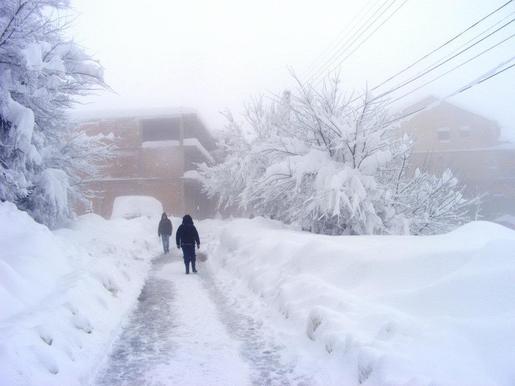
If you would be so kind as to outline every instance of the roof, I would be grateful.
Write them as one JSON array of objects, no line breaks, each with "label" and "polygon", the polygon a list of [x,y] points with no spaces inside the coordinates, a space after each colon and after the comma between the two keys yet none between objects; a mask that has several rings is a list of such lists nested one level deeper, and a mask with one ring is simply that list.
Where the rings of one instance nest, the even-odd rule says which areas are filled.
[{"label": "roof", "polygon": [[194,114],[198,116],[200,115],[195,109],[186,107],[159,107],[155,108],[145,108],[123,109],[91,110],[86,110],[82,111],[78,110],[73,110],[71,113],[71,119],[76,122],[80,122],[80,123],[89,121],[118,119],[127,118],[143,119],[152,118],[162,118],[177,117],[186,114]]},{"label": "roof", "polygon": [[[459,111],[459,112],[467,114],[475,119],[481,120],[490,125],[495,126],[499,126],[496,121],[474,112],[455,103],[451,103],[446,100],[438,98],[434,95],[430,95],[423,98],[403,109],[400,115],[408,114],[410,112],[416,111],[419,109],[423,108],[422,110],[404,121],[404,122],[408,122],[411,120],[416,118],[419,114],[426,113],[426,114],[431,112],[431,110],[443,109]],[[427,106],[427,108],[423,107]]]},{"label": "roof", "polygon": [[417,150],[413,151],[414,154],[435,153],[450,153],[473,152],[487,152],[498,151],[515,152],[515,144],[506,142],[495,145],[482,147],[462,148],[441,149],[437,149]]}]

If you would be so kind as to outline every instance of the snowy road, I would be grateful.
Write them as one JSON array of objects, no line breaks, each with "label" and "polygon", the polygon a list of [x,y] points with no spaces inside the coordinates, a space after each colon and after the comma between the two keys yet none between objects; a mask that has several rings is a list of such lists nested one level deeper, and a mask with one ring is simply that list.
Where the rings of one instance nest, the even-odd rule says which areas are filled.
[{"label": "snowy road", "polygon": [[240,307],[234,307],[234,301],[215,280],[207,269],[201,265],[199,275],[185,275],[182,261],[175,255],[156,258],[150,276],[140,296],[138,306],[113,347],[105,365],[96,378],[96,386],[131,385],[299,385],[312,384],[304,376],[296,374],[295,364],[290,360],[284,360],[281,346],[263,324],[252,315],[243,314]]}]

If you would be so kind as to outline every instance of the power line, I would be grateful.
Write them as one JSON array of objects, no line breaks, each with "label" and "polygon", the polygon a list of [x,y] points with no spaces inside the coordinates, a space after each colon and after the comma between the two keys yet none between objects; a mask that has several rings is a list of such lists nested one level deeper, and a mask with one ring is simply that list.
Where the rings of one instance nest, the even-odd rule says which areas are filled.
[{"label": "power line", "polygon": [[[382,22],[356,47],[345,57],[335,66],[331,69],[333,70],[340,66],[357,50],[373,36],[378,30],[396,14],[409,0],[405,0]],[[321,76],[319,75],[315,80]]]},{"label": "power line", "polygon": [[[373,98],[362,104],[359,108],[364,107],[366,103],[370,103],[396,91],[417,80],[452,60],[500,31],[515,21],[515,17],[509,21],[485,36],[476,42],[466,47],[448,58],[420,73],[410,79],[391,89]],[[513,34],[469,59],[456,66],[450,70],[438,76],[409,92],[387,103],[388,105],[416,91],[441,78],[451,72],[475,59],[505,42],[513,38],[515,34]],[[351,99],[350,103],[358,99],[360,97]],[[489,27],[487,30],[491,29],[493,27]],[[482,35],[484,32],[479,35]]]},{"label": "power line", "polygon": [[[444,57],[434,64],[427,67],[415,76],[407,80],[387,91],[368,101],[368,103],[383,97],[396,91],[421,78],[461,55],[505,28],[515,21],[514,18],[475,42],[474,41],[514,14],[515,12],[512,12],[463,44],[458,49],[451,52],[449,57]],[[396,0],[394,0],[384,9],[383,9],[387,2],[384,2],[364,24],[346,41],[342,47],[329,58],[309,79],[317,80],[320,75],[320,70],[324,71],[334,62],[334,58],[342,57],[345,52],[352,48],[355,43],[359,41],[364,34],[377,23],[386,12],[395,4]],[[374,90],[384,85],[453,42],[475,27],[513,2],[515,0],[510,0],[505,3],[473,23],[465,29],[425,55],[372,88]],[[409,92],[389,102],[388,104],[393,103],[405,97],[467,64],[509,40],[515,37],[515,33],[477,54],[449,70],[435,77]],[[506,64],[505,62],[487,73],[491,75],[483,74],[477,81],[467,84],[448,96],[444,100],[465,91],[494,77],[506,71],[515,67],[515,63],[497,71],[491,72]],[[379,25],[346,56],[342,59],[338,65],[340,65],[358,49],[409,0],[405,0],[402,4]],[[387,124],[394,122],[428,108],[428,105],[390,121]],[[349,101],[352,102],[360,98],[360,96]],[[382,8],[382,12],[377,16],[377,15]]]},{"label": "power line", "polygon": [[[312,78],[320,73],[320,71],[325,72],[324,68],[331,64],[335,57],[346,51],[349,47],[353,45],[355,41],[375,23],[381,17],[383,13],[391,7],[397,0],[385,0],[363,24],[343,43],[341,47],[332,54],[328,60],[327,60],[320,66],[309,76],[308,80],[311,80]],[[384,6],[386,6],[390,1],[390,4],[381,12]],[[376,15],[380,12],[379,16]]]},{"label": "power line", "polygon": [[435,65],[441,63],[448,58],[459,51],[464,47],[465,47],[472,42],[481,37],[514,15],[515,15],[515,11],[511,12],[511,13],[495,23],[464,43],[459,46],[454,50],[445,56],[427,66],[422,70],[417,73],[417,75],[425,71]]},{"label": "power line", "polygon": [[[505,65],[514,61],[515,60],[515,56],[514,56],[495,68],[495,69],[490,71],[483,75],[491,74],[481,79],[471,82],[467,85],[464,86],[448,96],[445,99],[452,97],[465,91],[494,77],[510,69],[515,67],[515,63],[512,64],[500,70],[496,71],[495,71],[496,69],[503,65]],[[491,73],[493,71],[494,71],[496,72]]]},{"label": "power line", "polygon": [[[362,13],[366,10],[365,15],[368,13],[369,9],[365,10],[368,8],[373,8],[374,6],[370,7],[370,5],[375,2],[373,0],[369,0],[358,12],[354,17],[352,21],[339,33],[333,42],[326,47],[321,53],[318,57],[313,60],[304,73],[304,76],[306,76],[315,69],[326,54],[330,54],[332,49],[334,48],[336,49],[340,44],[342,39],[344,38],[346,34],[351,32],[359,18],[362,17]],[[378,3],[382,0],[376,0],[375,3]]]},{"label": "power line", "polygon": [[[362,17],[367,18],[361,23],[357,24],[354,31],[351,30],[345,40],[341,39],[341,41],[337,44],[336,48],[325,61],[314,68],[311,72],[307,78],[311,78],[315,74],[322,68],[332,61],[334,57],[340,50],[344,49],[352,40],[375,16],[380,9],[386,5],[389,0],[380,0],[376,2],[372,6]],[[374,10],[379,3],[379,8]],[[368,14],[372,11],[371,15]]]},{"label": "power line", "polygon": [[451,43],[478,25],[482,22],[501,10],[507,6],[515,0],[510,0],[505,3],[488,14],[473,23],[465,29],[442,44],[428,53],[424,55],[409,65],[372,88],[370,91],[373,91],[378,88],[382,86],[413,67],[419,63]]},{"label": "power line", "polygon": [[[440,100],[439,103],[464,92],[497,76],[515,67],[515,63],[508,66],[499,70],[496,69],[514,61],[515,60],[515,56],[495,67],[491,70],[484,74],[476,80],[468,83]],[[402,115],[384,123],[383,127],[384,127],[418,113],[428,109],[434,105],[434,102],[429,104],[408,113]]]},{"label": "power line", "polygon": [[373,101],[379,99],[396,91],[417,80],[438,68],[447,63],[453,59],[464,53],[501,30],[505,28],[509,25],[515,21],[515,18],[514,18],[476,42],[459,51],[459,52],[453,55],[442,62],[438,64],[433,66],[419,74],[405,81],[391,89],[375,97],[370,101]]},{"label": "power line", "polygon": [[497,43],[491,46],[479,53],[463,62],[440,75],[435,77],[419,86],[408,92],[394,99],[387,102],[384,106],[387,106],[396,102],[417,91],[438,80],[452,72],[476,59],[481,56],[515,37],[515,34],[513,34],[508,37]]}]

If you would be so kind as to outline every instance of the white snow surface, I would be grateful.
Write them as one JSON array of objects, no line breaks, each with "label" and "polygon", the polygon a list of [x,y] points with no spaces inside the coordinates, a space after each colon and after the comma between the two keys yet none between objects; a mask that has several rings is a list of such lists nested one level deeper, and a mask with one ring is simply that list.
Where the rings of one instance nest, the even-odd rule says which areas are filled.
[{"label": "white snow surface", "polygon": [[[213,221],[209,228],[218,229],[219,244],[211,253],[208,261],[215,271],[228,273],[235,279],[243,283],[270,306],[282,314],[300,339],[325,350],[327,371],[334,374],[334,385],[458,385],[515,385],[515,286],[515,232],[496,224],[485,222],[470,223],[449,234],[434,236],[323,236],[292,230],[277,222],[257,218],[252,220],[237,220],[227,223]],[[332,384],[326,380],[321,384]]]},{"label": "white snow surface", "polygon": [[32,141],[34,130],[35,118],[32,110],[15,101],[10,96],[7,100],[7,109],[2,112],[7,120],[13,123],[16,128],[16,138],[14,143],[16,147],[26,154],[29,160],[37,164],[41,163],[41,156],[33,144]]},{"label": "white snow surface", "polygon": [[[180,141],[176,140],[156,140],[154,141],[146,141],[142,142],[142,148],[147,149],[154,149],[161,148],[176,147],[181,145]],[[197,138],[183,138],[183,146],[188,147],[193,147],[197,149],[206,159],[213,163],[215,162],[211,154],[205,148],[200,142]]]},{"label": "white snow surface", "polygon": [[143,141],[142,144],[142,148],[151,149],[160,148],[175,147],[180,146],[180,141],[176,140],[155,140],[151,141]]},{"label": "white snow surface", "polygon": [[163,384],[197,385],[204,384],[336,385],[435,386],[506,386],[515,384],[515,290],[515,231],[489,222],[472,222],[448,234],[436,236],[325,236],[302,232],[274,221],[262,219],[206,220],[198,223],[202,249],[208,256],[207,262],[199,264],[199,275],[186,275],[178,252],[149,261],[160,252],[160,244],[155,234],[160,213],[151,199],[145,202],[156,215],[106,220],[92,214],[79,217],[71,228],[51,232],[9,203],[0,203],[0,385],[64,385]]},{"label": "white snow surface", "polygon": [[202,153],[206,159],[213,163],[216,161],[214,159],[211,155],[200,142],[197,138],[185,138],[184,141],[184,146],[186,146],[195,147],[198,151]]},{"label": "white snow surface", "polygon": [[201,181],[202,179],[201,175],[200,174],[197,170],[188,170],[184,172],[182,177],[186,179],[196,180]]},{"label": "white snow surface", "polygon": [[184,274],[184,266],[178,252],[172,251],[172,255],[164,255],[154,260],[152,272],[139,298],[139,304],[119,339],[115,343],[108,359],[96,378],[95,386],[132,385],[178,385],[185,386],[210,385],[249,385],[249,367],[240,356],[238,343],[230,337],[229,333],[219,317],[216,305],[211,299],[200,278],[192,274],[188,276]]},{"label": "white snow surface", "polygon": [[123,218],[128,219],[144,216],[151,218],[152,217],[160,217],[163,212],[163,207],[160,201],[150,196],[120,196],[115,198],[113,205],[113,209],[111,219]]},{"label": "white snow surface", "polygon": [[52,232],[44,226],[35,222],[24,212],[19,211],[12,203],[0,203],[0,385],[65,385],[69,386],[87,384],[94,368],[104,355],[121,323],[132,309],[144,283],[150,266],[150,258],[158,254],[158,243],[153,239],[158,218],[119,219],[108,221],[92,214],[79,217],[71,228]]},{"label": "white snow surface", "polygon": [[505,214],[495,219],[495,222],[502,225],[512,229],[515,229],[515,215]]}]

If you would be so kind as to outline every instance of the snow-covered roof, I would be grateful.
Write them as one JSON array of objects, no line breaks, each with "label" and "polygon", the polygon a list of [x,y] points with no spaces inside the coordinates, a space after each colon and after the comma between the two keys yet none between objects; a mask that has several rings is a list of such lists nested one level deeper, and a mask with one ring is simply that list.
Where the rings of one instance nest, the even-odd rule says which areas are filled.
[{"label": "snow-covered roof", "polygon": [[215,163],[214,159],[211,155],[204,147],[197,138],[185,138],[183,144],[184,142],[184,146],[193,147],[194,147],[202,153],[210,162]]},{"label": "snow-covered roof", "polygon": [[85,183],[104,182],[119,182],[140,181],[158,181],[162,180],[162,177],[103,177],[101,178],[86,179],[81,182]]},{"label": "snow-covered roof", "polygon": [[412,115],[410,115],[403,121],[407,122],[414,118],[415,116],[424,111],[429,111],[433,109],[440,108],[449,109],[467,114],[470,116],[492,125],[498,126],[497,121],[474,111],[467,107],[453,100],[452,102],[444,98],[440,98],[433,95],[429,95],[416,101],[416,102],[405,105],[400,115],[406,114],[410,112],[418,111]]},{"label": "snow-covered roof", "polygon": [[198,111],[192,108],[184,107],[160,107],[156,108],[146,108],[124,109],[94,110],[73,110],[70,115],[71,119],[76,122],[81,122],[99,120],[103,120],[127,118],[143,119],[152,118],[162,118],[177,117],[184,114],[194,114],[199,116]]},{"label": "snow-covered roof", "polygon": [[[184,138],[183,142],[183,146],[196,148],[199,152],[203,154],[203,156],[211,162],[215,163],[214,159],[211,155],[200,142],[197,138]],[[176,140],[160,140],[158,141],[146,141],[142,142],[142,147],[146,149],[150,149],[171,147],[175,147],[180,146],[180,141]]]},{"label": "snow-covered roof", "polygon": [[183,177],[184,179],[199,180],[202,178],[197,170],[189,170],[184,172]]},{"label": "snow-covered roof", "polygon": [[142,142],[142,148],[149,149],[162,148],[180,146],[180,141],[178,140],[157,140],[155,141],[146,141]]}]

